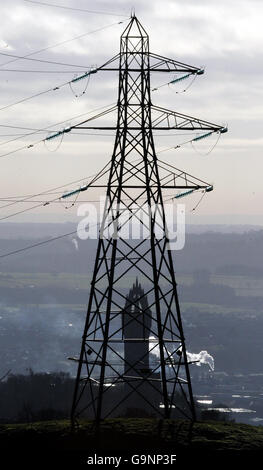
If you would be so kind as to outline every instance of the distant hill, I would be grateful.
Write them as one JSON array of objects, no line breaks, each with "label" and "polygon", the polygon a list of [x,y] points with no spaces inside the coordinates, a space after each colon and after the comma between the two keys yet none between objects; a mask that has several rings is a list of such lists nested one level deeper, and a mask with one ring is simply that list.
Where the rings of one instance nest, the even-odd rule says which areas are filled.
[{"label": "distant hill", "polygon": [[[80,240],[74,232],[76,228],[76,224],[5,224],[1,223],[0,228],[0,272],[17,272],[32,273],[39,272],[59,273],[63,272],[84,274],[92,272],[98,239]],[[191,230],[186,231],[186,241],[183,250],[173,252],[175,263],[176,272],[192,273],[195,269],[206,269],[211,272],[230,274],[253,275],[257,277],[263,276],[263,230],[252,230],[239,233],[227,233],[219,232],[210,230],[202,233],[191,233]],[[7,257],[1,257],[2,255],[22,249],[39,243],[40,245]],[[45,242],[54,237],[61,237],[54,241]],[[68,233],[72,234],[64,237],[60,236]]]},{"label": "distant hill", "polygon": [[[34,223],[26,222],[28,223],[2,222],[0,224],[0,239],[4,238],[13,239],[30,239],[57,236],[77,229],[78,220],[77,222],[49,223]],[[250,231],[255,231],[262,230],[263,226],[247,224],[248,225],[207,224],[188,224],[186,227],[186,233],[193,234],[198,234],[207,232],[228,233],[233,233],[237,234],[246,233]]]}]

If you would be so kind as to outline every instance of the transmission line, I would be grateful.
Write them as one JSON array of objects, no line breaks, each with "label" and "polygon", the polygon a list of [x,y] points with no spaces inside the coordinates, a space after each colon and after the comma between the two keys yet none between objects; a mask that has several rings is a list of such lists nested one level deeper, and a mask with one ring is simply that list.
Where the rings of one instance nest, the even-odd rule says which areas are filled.
[{"label": "transmission line", "polygon": [[[46,206],[52,203],[61,199],[62,197],[60,193],[60,196],[48,201],[42,202],[30,207],[5,216],[0,218],[0,221],[5,220],[17,215],[33,210],[37,208]],[[89,188],[97,179],[105,175],[107,172],[106,168],[110,165],[108,161],[107,164],[96,174],[92,177],[87,177],[90,178],[94,178],[89,183],[85,185],[85,190]],[[55,190],[61,188],[65,187],[67,185],[62,185],[62,186],[55,188]],[[40,193],[38,195],[48,194],[48,192]],[[18,204],[16,203],[18,202],[13,202],[8,205]],[[24,200],[29,199],[32,197],[31,196],[29,197],[24,199]],[[33,195],[32,198],[35,197],[37,195]],[[80,180],[78,181],[82,181],[84,180]],[[2,205],[1,210],[3,207]],[[86,177],[85,180],[87,179]]]},{"label": "transmission line", "polygon": [[[8,203],[0,208],[1,209],[8,207],[21,202],[31,202],[30,200],[35,197],[37,197],[47,195],[61,194],[61,192],[53,192],[59,189],[61,189],[67,186],[74,184],[82,183],[82,182],[87,180],[92,177],[96,176],[95,173],[94,175],[88,176],[85,178],[79,179],[63,185],[52,188],[49,190],[31,195],[20,196],[19,202],[15,201],[11,201],[9,205]],[[14,196],[6,199],[12,199],[19,198],[19,196],[17,197]]]},{"label": "transmission line", "polygon": [[[60,62],[46,60],[26,57],[24,56],[19,56],[17,55],[0,52],[0,55],[4,56],[11,57],[18,59],[20,59],[37,62],[50,64],[55,65],[60,65],[74,67],[80,68],[82,69],[86,67],[82,65],[71,64]],[[1,67],[1,63],[0,65]]]},{"label": "transmission line", "polygon": [[12,255],[20,253],[39,246],[44,245],[51,242],[77,233],[78,231],[79,230],[75,230],[59,236],[58,236],[39,242],[36,243],[23,248],[12,251],[2,255],[0,255],[0,259],[11,256]]},{"label": "transmission line", "polygon": [[128,15],[119,14],[111,12],[102,11],[94,10],[90,10],[72,7],[64,6],[62,5],[52,4],[45,2],[41,2],[30,0],[23,0],[29,3],[31,3],[39,5],[52,7],[70,10],[85,12],[93,14],[97,14],[115,16],[130,18],[129,17]]},{"label": "transmission line", "polygon": [[[71,70],[41,70],[23,69],[0,69],[0,72],[6,72],[25,73],[46,73],[50,74],[67,73],[71,74],[75,73],[79,73],[81,71]],[[85,72],[85,68],[83,65],[82,70],[84,74]]]},{"label": "transmission line", "polygon": [[[63,124],[69,121],[69,120],[76,119],[99,110],[104,109],[112,105],[110,105],[106,106],[100,107],[86,113],[83,113],[79,115],[69,118],[65,120],[52,125],[48,126],[42,130],[48,130],[52,127],[58,125]],[[14,150],[0,155],[0,158],[2,158],[18,152],[25,149],[31,148],[42,142],[46,140],[47,139],[41,139],[33,144],[25,145]],[[2,145],[21,139],[18,137],[14,139],[12,139],[1,144]],[[24,137],[37,134],[39,131],[37,130],[35,131],[24,135]],[[59,132],[62,133],[62,131]]]},{"label": "transmission line", "polygon": [[[17,101],[18,102],[11,103],[0,108],[0,111],[4,110],[13,106],[15,106],[22,103],[32,99],[36,97],[38,97],[51,91],[55,91],[67,85],[70,85],[78,81],[86,78],[89,79],[91,75],[97,73],[103,66],[103,65],[97,68],[92,68],[91,66],[87,67],[91,70],[83,72],[83,75],[76,77],[61,84],[57,86],[54,86],[30,96]],[[75,73],[74,71],[69,71],[66,73]],[[0,72],[3,71],[7,71],[7,69],[1,70],[0,68]],[[25,70],[19,70],[17,71],[24,72],[26,71]],[[56,73],[55,71],[51,73]],[[77,73],[80,73],[79,70]]]},{"label": "transmission line", "polygon": [[116,25],[121,24],[126,20],[120,22],[116,22],[99,28],[92,31],[87,32],[70,39],[66,40],[63,41],[55,44],[35,51],[25,55],[19,58],[13,59],[0,65],[0,67],[2,67],[10,63],[15,62],[19,60],[27,58],[31,56],[45,51],[73,41],[79,39],[80,39],[88,35],[96,33],[109,28]]},{"label": "transmission line", "polygon": [[[81,229],[78,229],[61,235],[44,240],[40,242],[35,243],[19,249],[0,255],[0,259],[4,258],[32,249],[60,239],[79,233],[81,231],[85,231],[85,228]],[[90,226],[89,228],[92,228],[99,225],[98,223]],[[168,198],[167,201],[171,200],[173,198]],[[90,202],[100,202],[98,201],[87,201]],[[140,199],[142,198],[137,198]]]}]

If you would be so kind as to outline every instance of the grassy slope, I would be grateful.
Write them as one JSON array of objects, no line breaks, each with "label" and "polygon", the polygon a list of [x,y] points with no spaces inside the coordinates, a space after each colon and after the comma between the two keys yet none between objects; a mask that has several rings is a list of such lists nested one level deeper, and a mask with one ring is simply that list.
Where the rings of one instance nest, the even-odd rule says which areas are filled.
[{"label": "grassy slope", "polygon": [[69,421],[45,422],[23,425],[0,425],[0,441],[9,459],[22,461],[26,458],[27,463],[34,463],[35,459],[48,462],[57,458],[60,463],[68,462],[72,459],[78,466],[85,463],[88,457],[95,452],[99,455],[126,455],[150,453],[177,453],[178,461],[187,459],[193,461],[202,458],[203,465],[213,458],[232,461],[244,462],[247,458],[252,459],[256,455],[263,457],[263,428],[242,424],[215,422],[199,422],[194,424],[191,436],[189,423],[170,420],[138,419],[128,418],[130,419],[115,419],[107,420],[102,424],[100,436],[96,435],[90,421],[83,422],[73,436],[70,432]]}]

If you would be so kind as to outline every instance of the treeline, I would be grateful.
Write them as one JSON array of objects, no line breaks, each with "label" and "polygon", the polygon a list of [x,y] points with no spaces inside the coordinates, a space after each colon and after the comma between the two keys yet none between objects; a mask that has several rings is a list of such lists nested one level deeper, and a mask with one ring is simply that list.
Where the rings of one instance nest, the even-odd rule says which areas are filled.
[{"label": "treeline", "polygon": [[29,375],[9,375],[7,380],[0,382],[0,422],[4,423],[17,422],[29,422],[53,419],[68,418],[73,394],[74,380],[68,373],[60,372],[55,372],[51,374],[45,373],[34,373],[31,369]]},{"label": "treeline", "polygon": [[[45,373],[34,373],[31,368],[28,375],[9,375],[7,379],[0,381],[0,423],[26,423],[69,418],[75,383],[75,379],[68,374],[63,372]],[[136,405],[136,394],[132,402],[132,408],[130,400],[128,405],[124,402],[122,407],[117,407],[118,403],[121,403],[125,391],[122,385],[112,389],[104,398],[104,412],[106,414],[115,407],[119,409],[113,416],[146,417],[156,417],[156,413],[153,413],[151,409],[146,406],[142,409],[140,400],[139,399],[140,407]],[[212,410],[204,410],[196,403],[197,419],[223,421],[228,419],[224,413]],[[177,392],[175,395],[175,401],[182,409],[185,405],[182,396]],[[96,399],[98,387],[93,385],[92,396]],[[178,415],[174,410],[172,418],[182,418],[182,414]],[[91,396],[87,395],[87,399],[90,404]],[[156,401],[157,397],[155,397],[155,406],[158,406]]]}]

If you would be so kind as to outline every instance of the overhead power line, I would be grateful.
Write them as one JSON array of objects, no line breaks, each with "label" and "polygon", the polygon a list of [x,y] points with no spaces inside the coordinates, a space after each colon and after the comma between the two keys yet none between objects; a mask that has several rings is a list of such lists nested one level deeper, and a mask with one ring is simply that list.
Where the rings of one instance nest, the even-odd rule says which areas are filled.
[{"label": "overhead power line", "polygon": [[22,59],[25,59],[34,55],[48,50],[65,44],[82,38],[84,37],[109,28],[116,25],[121,24],[125,21],[124,19],[124,21],[116,22],[96,29],[82,34],[77,36],[52,45],[46,47],[32,52],[21,57],[13,59],[0,65],[0,67],[2,67],[9,64],[10,63],[15,62]]},{"label": "overhead power line", "polygon": [[38,5],[47,6],[51,7],[64,9],[78,11],[84,12],[92,14],[97,14],[115,16],[124,17],[129,18],[129,16],[112,12],[102,11],[94,10],[90,10],[72,7],[70,7],[62,5],[52,4],[45,2],[41,2],[30,0],[23,0],[29,3],[37,4]]},{"label": "overhead power line", "polygon": [[67,83],[62,83],[60,86],[52,87],[41,92],[39,92],[35,94],[17,101],[13,103],[11,103],[0,108],[0,112],[1,111],[6,109],[17,105],[30,100],[34,98],[38,97],[51,91],[55,91],[58,90],[68,84],[70,82],[65,82]]},{"label": "overhead power line", "polygon": [[[54,126],[66,123],[70,120],[79,118],[88,114],[90,114],[94,112],[94,111],[98,111],[106,108],[105,107],[105,106],[97,108],[93,110],[67,119],[63,121],[61,121],[55,124],[50,125],[43,129],[47,131]],[[25,145],[14,150],[5,153],[0,155],[0,158],[2,158],[18,152],[24,149],[32,148],[33,147],[47,139],[42,139],[38,141],[33,143],[34,144]],[[38,133],[39,132],[37,129],[36,131],[23,135],[25,136],[34,135]],[[21,138],[21,136],[16,138],[9,141],[3,142],[6,144],[12,142]],[[107,106],[106,107],[112,106],[112,104]],[[2,127],[1,124],[0,127]]]},{"label": "overhead power line", "polygon": [[61,239],[71,235],[77,234],[78,230],[74,230],[65,234],[48,239],[36,243],[7,253],[2,255],[0,255],[0,259],[11,256],[12,255],[20,253],[39,246],[44,245],[53,241]]},{"label": "overhead power line", "polygon": [[[83,74],[74,78],[63,83],[57,86],[54,86],[30,96],[19,100],[17,102],[11,103],[0,108],[0,111],[22,103],[49,92],[58,90],[63,87],[69,84],[72,90],[72,84],[81,80],[85,79],[89,80],[90,76],[96,73],[100,70],[102,70],[105,64],[102,65],[98,67],[88,66],[89,70],[81,73]],[[0,71],[7,71],[7,69],[2,70],[1,68]],[[20,71],[24,71],[25,73],[25,70],[18,70]],[[72,71],[70,71],[70,73],[75,73]],[[80,71],[76,72],[80,74]],[[84,90],[84,92],[82,94],[86,92]]]},{"label": "overhead power line", "polygon": [[18,59],[20,59],[37,62],[46,63],[54,65],[60,65],[74,67],[81,68],[82,70],[86,68],[84,65],[69,64],[67,63],[52,61],[39,59],[26,57],[17,55],[0,52],[0,55],[4,56],[11,57]]},{"label": "overhead power line", "polygon": [[[78,228],[78,229],[61,235],[44,240],[27,246],[19,249],[14,250],[4,254],[0,255],[0,259],[1,259],[30,250],[31,249],[41,246],[66,237],[74,235],[80,232],[81,231],[85,231],[85,228],[81,229]],[[89,227],[89,229],[99,225],[100,224],[94,224]],[[172,199],[170,198],[171,199],[166,199],[168,200]]]},{"label": "overhead power line", "polygon": [[[49,73],[53,74],[62,73],[67,73],[71,74],[74,73],[78,73],[81,71],[71,70],[56,70],[58,71],[52,70],[41,70],[23,69],[0,69],[0,72],[4,72],[27,73]],[[85,67],[82,67],[82,72],[85,73]]]},{"label": "overhead power line", "polygon": [[17,204],[17,201],[12,201],[12,199],[17,198],[21,197],[20,198],[18,202],[30,202],[32,198],[33,198],[46,195],[60,194],[61,196],[61,192],[53,192],[59,190],[57,189],[62,189],[70,185],[82,183],[83,181],[87,181],[89,178],[93,178],[97,174],[94,174],[78,180],[72,181],[63,185],[58,186],[42,192],[29,195],[21,196],[15,196],[8,198],[9,200],[10,198],[9,204],[3,205],[0,209],[1,209]]},{"label": "overhead power line", "polygon": [[[16,212],[5,216],[0,218],[0,221],[8,219],[12,217],[35,209],[41,207],[46,206],[52,203],[61,199],[62,199],[63,195],[60,194],[60,196],[44,202],[40,202],[35,205],[25,209]],[[107,172],[107,167],[109,166],[109,162],[107,162],[107,164],[97,173],[96,174],[89,177],[85,178],[86,180],[90,178],[92,178],[90,182],[85,185],[85,190],[86,190],[98,179],[104,176]],[[30,199],[36,196],[47,194],[48,196],[48,192],[44,192],[42,193],[38,193],[40,194],[30,196],[24,199],[24,201]],[[65,187],[67,185],[62,185],[62,186],[55,188],[54,187],[51,191]],[[9,206],[15,204],[19,204],[16,202],[12,202],[4,207]],[[84,180],[80,180],[78,181],[82,181]],[[19,201],[19,202],[23,202],[23,201]]]},{"label": "overhead power line", "polygon": [[[101,133],[100,134],[93,132],[72,132],[71,130],[71,135],[81,135],[100,136],[108,136],[112,137],[113,134]],[[0,138],[3,137],[15,137],[19,136],[22,138],[26,137],[30,134],[16,133],[14,134],[0,134]],[[40,133],[47,132],[44,130],[36,130],[38,132],[36,133]],[[34,130],[35,130],[35,129],[31,129]],[[54,130],[53,132],[55,132]]]},{"label": "overhead power line", "polygon": [[[41,203],[43,204],[47,201],[43,200],[33,200],[31,199],[27,201],[25,200],[17,199],[15,200],[14,198],[13,203],[13,204],[28,203]],[[97,200],[79,200],[81,201],[76,201],[76,204],[87,202],[96,203],[101,201]],[[6,198],[0,198],[1,203],[2,202],[6,202],[11,200],[7,198]],[[56,204],[60,203],[59,199],[58,201],[52,201],[52,204]],[[1,209],[6,206],[0,206],[0,210]],[[66,202],[75,202],[71,200],[69,201]],[[57,194],[60,194],[58,191]]]},{"label": "overhead power line", "polygon": [[[48,190],[44,192],[26,196],[22,199],[12,201],[8,200],[8,204],[0,207],[1,209],[18,204],[25,202],[36,202],[37,204],[28,208],[24,209],[18,211],[8,215],[0,218],[0,221],[5,220],[12,217],[35,209],[40,207],[44,207],[51,204],[61,201],[73,195],[77,194],[77,198],[81,191],[82,192],[85,191],[99,178],[103,176],[107,173],[108,162],[97,174],[89,176],[83,179],[73,182]],[[62,196],[61,193],[53,192],[71,184],[83,182],[83,181],[88,179],[92,177],[92,181],[79,188],[66,193]],[[53,195],[55,194],[59,194],[61,195],[50,200],[42,201],[32,201],[33,198],[45,195]],[[161,160],[159,160],[159,167],[165,169],[165,165],[174,170],[179,171],[176,167]],[[69,201],[69,203],[72,203],[70,207],[76,204],[76,200],[74,201]],[[183,196],[183,193],[171,198],[172,199]],[[198,180],[202,183],[206,184],[203,180]],[[188,174],[188,177],[193,177],[192,175]]]}]

